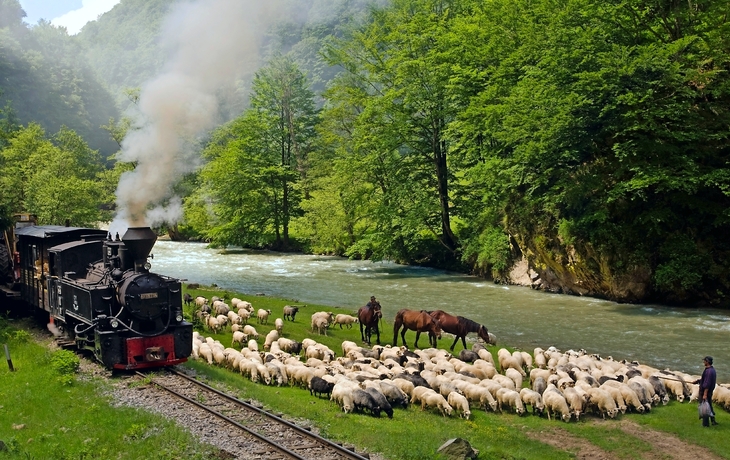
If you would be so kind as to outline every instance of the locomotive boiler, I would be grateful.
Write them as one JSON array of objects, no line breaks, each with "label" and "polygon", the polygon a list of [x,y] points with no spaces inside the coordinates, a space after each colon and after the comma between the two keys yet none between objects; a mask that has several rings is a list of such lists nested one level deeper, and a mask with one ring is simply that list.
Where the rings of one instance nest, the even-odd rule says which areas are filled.
[{"label": "locomotive boiler", "polygon": [[16,287],[21,305],[39,315],[50,318],[49,329],[63,335],[79,349],[88,350],[109,369],[136,369],[174,365],[185,361],[192,351],[192,324],[183,319],[181,284],[180,280],[150,272],[150,252],[157,239],[155,233],[148,227],[129,228],[122,237],[113,238],[104,230],[54,226],[30,226],[16,230],[16,245],[20,269]]}]

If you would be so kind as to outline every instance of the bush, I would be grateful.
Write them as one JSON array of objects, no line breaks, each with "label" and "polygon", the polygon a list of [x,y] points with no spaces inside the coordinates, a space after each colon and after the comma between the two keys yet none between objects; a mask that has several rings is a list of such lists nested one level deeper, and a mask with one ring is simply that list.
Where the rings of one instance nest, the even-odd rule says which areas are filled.
[{"label": "bush", "polygon": [[53,353],[50,360],[52,368],[63,377],[72,376],[79,370],[80,360],[76,354],[68,350],[60,350]]}]

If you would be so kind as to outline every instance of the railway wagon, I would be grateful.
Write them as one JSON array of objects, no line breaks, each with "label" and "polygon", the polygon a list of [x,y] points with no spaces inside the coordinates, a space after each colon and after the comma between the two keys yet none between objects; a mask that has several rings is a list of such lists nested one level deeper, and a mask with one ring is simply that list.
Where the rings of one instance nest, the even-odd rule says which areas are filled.
[{"label": "railway wagon", "polygon": [[181,284],[180,280],[151,272],[149,258],[157,237],[149,227],[130,227],[120,239],[103,230],[46,225],[33,225],[15,229],[15,280],[3,290],[7,297],[14,297],[24,310],[48,321],[48,327],[54,334],[64,336],[80,350],[89,350],[108,369],[136,369],[174,365],[185,361],[192,351],[192,324],[183,319]]}]

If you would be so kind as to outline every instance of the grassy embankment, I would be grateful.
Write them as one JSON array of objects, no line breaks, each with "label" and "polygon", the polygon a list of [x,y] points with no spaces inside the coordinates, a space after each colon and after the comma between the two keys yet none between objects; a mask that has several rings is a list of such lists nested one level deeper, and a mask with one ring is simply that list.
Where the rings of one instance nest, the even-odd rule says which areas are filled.
[{"label": "grassy embankment", "polygon": [[[104,390],[108,384],[102,379],[67,379],[51,366],[52,356],[47,347],[33,342],[27,334],[8,327],[8,322],[0,319],[0,344],[8,342],[17,371],[11,374],[5,365],[0,371],[0,438],[7,445],[0,458],[37,459],[91,459],[118,458],[122,459],[213,458],[214,451],[193,441],[189,435],[160,417],[130,408],[112,408]],[[281,388],[255,384],[235,373],[199,362],[187,364],[202,375],[231,387],[242,399],[255,399],[270,409],[298,418],[311,420],[325,436],[374,452],[379,452],[389,459],[417,459],[434,458],[436,449],[445,441],[454,437],[466,438],[480,453],[479,459],[574,459],[574,453],[556,449],[536,440],[546,436],[555,428],[567,431],[570,436],[590,442],[618,458],[642,458],[653,450],[654,446],[621,429],[617,420],[602,421],[589,415],[584,421],[566,424],[537,417],[487,413],[474,408],[471,420],[443,417],[433,412],[423,412],[418,408],[396,409],[392,420],[359,414],[345,414],[329,401],[311,396],[307,390],[296,388]],[[622,418],[677,437],[688,443],[705,446],[721,457],[730,458],[730,438],[727,434],[725,412],[719,413],[720,426],[706,431],[701,428],[696,415],[696,405],[671,402],[668,406],[657,407],[648,415],[626,415]],[[310,336],[338,351],[342,340],[359,341],[359,329],[332,329],[327,337],[314,335],[309,330],[309,317],[313,311],[354,312],[327,307],[311,305],[302,308],[295,322],[286,322],[283,335],[298,340]],[[291,301],[265,297],[244,296],[237,293],[214,290],[190,290],[191,294],[246,298],[257,308],[272,309],[272,318],[281,316],[282,307]],[[386,324],[380,342],[389,344],[392,339],[392,325]],[[259,325],[252,321],[262,336],[273,328],[273,318],[268,325]],[[213,335],[225,345],[230,345],[231,332]],[[407,332],[406,337],[413,346],[414,332]],[[451,343],[446,337],[439,345],[443,348]],[[419,345],[427,346],[427,339],[423,336]]]},{"label": "grassy embankment", "polygon": [[[604,420],[590,415],[580,422],[565,423],[529,415],[521,417],[511,414],[488,413],[474,408],[471,420],[443,417],[434,412],[422,412],[420,408],[396,409],[392,420],[359,414],[344,414],[330,401],[311,396],[307,390],[295,388],[280,388],[256,384],[232,372],[196,361],[188,364],[200,373],[236,389],[240,398],[257,400],[267,407],[294,417],[312,420],[326,437],[352,444],[371,452],[380,452],[390,459],[418,459],[433,458],[438,447],[450,438],[459,437],[466,439],[480,452],[479,459],[562,459],[575,458],[573,453],[556,449],[536,440],[553,428],[562,429],[601,448],[617,458],[641,458],[656,447],[621,429],[618,420]],[[720,411],[718,418],[721,425],[710,430],[703,430],[697,418],[697,404],[682,404],[672,401],[666,406],[655,407],[648,415],[628,414],[619,417],[673,435],[688,443],[705,446],[721,457],[730,458],[730,438],[727,434],[725,412]],[[322,310],[355,315],[356,307],[351,310],[310,305],[300,309],[295,322],[285,322],[282,336],[298,340],[309,336],[340,353],[342,340],[361,341],[358,325],[349,330],[333,327],[325,338],[309,330],[311,313]],[[244,296],[238,293],[215,290],[190,290],[191,295],[218,296],[227,298],[238,297],[250,301],[256,310],[260,308],[272,310],[272,318],[281,317],[283,306],[292,302],[276,298]],[[250,322],[260,334],[260,346],[266,333],[273,328],[273,319],[266,325],[259,325],[254,317]],[[392,343],[392,323],[382,326],[381,344]],[[232,342],[230,331],[215,335],[200,330],[203,335],[214,337],[227,346]],[[439,348],[448,348],[453,341],[446,336],[439,344]],[[405,336],[412,347],[416,334],[410,330]],[[427,337],[423,333],[418,344],[422,347],[428,347]],[[496,358],[497,346],[488,348]],[[457,355],[462,348],[460,342],[454,351]]]},{"label": "grassy embankment", "polygon": [[[138,459],[213,459],[215,449],[197,442],[185,431],[170,421],[142,410],[111,407],[109,396],[104,396],[109,383],[103,378],[77,378],[71,369],[77,359],[73,353],[63,350],[53,352],[44,344],[36,342],[28,332],[13,325],[23,322],[10,321],[0,317],[0,345],[8,344],[15,373],[10,371],[4,357],[0,371],[0,442],[0,458],[31,460],[57,459],[62,460]],[[51,344],[50,336],[45,343]]]}]

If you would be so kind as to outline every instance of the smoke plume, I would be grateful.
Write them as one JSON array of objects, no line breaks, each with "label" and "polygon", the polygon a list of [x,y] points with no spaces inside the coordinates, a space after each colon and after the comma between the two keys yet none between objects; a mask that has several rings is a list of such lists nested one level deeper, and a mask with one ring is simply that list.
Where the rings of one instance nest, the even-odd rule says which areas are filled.
[{"label": "smoke plume", "polygon": [[138,105],[141,116],[136,122],[136,129],[130,130],[122,145],[119,161],[136,163],[136,169],[122,175],[116,191],[118,213],[109,230],[123,232],[120,227],[132,227],[164,222],[173,223],[180,220],[182,209],[180,200],[173,197],[173,185],[184,175],[195,170],[200,162],[192,145],[193,141],[222,121],[217,119],[218,107],[216,92],[222,85],[229,84],[245,72],[251,72],[259,67],[259,51],[266,32],[274,22],[282,18],[282,0],[202,0],[180,5],[168,17],[163,28],[163,44],[173,52],[162,73],[143,85],[140,90]]}]

